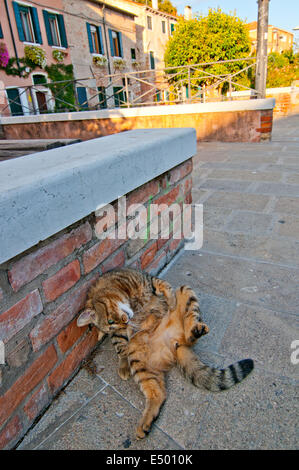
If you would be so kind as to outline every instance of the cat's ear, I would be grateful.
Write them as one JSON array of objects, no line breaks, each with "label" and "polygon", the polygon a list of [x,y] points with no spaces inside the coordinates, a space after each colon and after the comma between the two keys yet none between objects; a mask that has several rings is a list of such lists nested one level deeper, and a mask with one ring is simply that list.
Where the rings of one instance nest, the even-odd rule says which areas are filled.
[{"label": "cat's ear", "polygon": [[95,322],[96,316],[96,314],[94,310],[90,309],[86,309],[81,313],[77,319],[77,326],[81,327]]}]

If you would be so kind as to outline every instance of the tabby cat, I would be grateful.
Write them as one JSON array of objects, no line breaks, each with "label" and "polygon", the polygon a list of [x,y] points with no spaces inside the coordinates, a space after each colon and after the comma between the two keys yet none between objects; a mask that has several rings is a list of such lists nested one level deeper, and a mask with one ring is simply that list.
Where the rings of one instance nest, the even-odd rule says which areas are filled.
[{"label": "tabby cat", "polygon": [[202,321],[198,301],[194,292],[188,286],[182,286],[174,292],[167,282],[144,273],[130,269],[114,270],[102,276],[90,290],[85,309],[78,318],[77,323],[80,327],[92,322],[99,329],[99,340],[106,334],[110,335],[120,359],[119,376],[126,380],[131,374],[146,398],[145,410],[137,429],[136,437],[141,440],[149,431],[153,422],[158,416],[162,405],[166,398],[165,383],[165,373],[176,364],[186,377],[196,386],[215,391],[225,390],[244,379],[253,370],[253,361],[249,359],[242,360],[224,369],[216,369],[203,364],[190,348],[200,336],[208,333],[209,329]]}]

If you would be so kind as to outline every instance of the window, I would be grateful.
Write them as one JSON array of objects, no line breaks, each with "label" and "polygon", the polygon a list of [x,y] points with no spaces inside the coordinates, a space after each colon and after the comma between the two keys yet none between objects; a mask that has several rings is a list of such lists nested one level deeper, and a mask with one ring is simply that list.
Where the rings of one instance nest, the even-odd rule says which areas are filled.
[{"label": "window", "polygon": [[135,48],[131,48],[131,58],[132,60],[136,60],[136,52]]},{"label": "window", "polygon": [[49,46],[54,46],[63,47],[67,48],[68,47],[66,34],[64,22],[63,15],[53,13],[46,11],[48,10],[43,10],[43,13],[48,42]]},{"label": "window", "polygon": [[164,21],[162,21],[162,33],[164,33],[165,35],[166,31],[166,22]]},{"label": "window", "polygon": [[150,56],[150,69],[153,69],[151,70],[155,69],[155,63],[154,52],[152,51],[149,52]]},{"label": "window", "polygon": [[110,46],[111,56],[114,57],[123,57],[122,42],[122,37],[121,33],[113,30],[108,29],[109,34]]},{"label": "window", "polygon": [[89,44],[89,48],[91,53],[100,54],[104,54],[102,35],[101,27],[86,23]]},{"label": "window", "polygon": [[172,36],[174,31],[175,25],[174,23],[173,23],[170,24],[170,30]]},{"label": "window", "polygon": [[2,39],[4,37],[1,25],[0,23],[0,38]]},{"label": "window", "polygon": [[35,43],[42,44],[42,40],[39,23],[38,15],[36,7],[31,7],[17,3],[18,2],[12,2],[14,10],[15,18],[18,31],[20,41],[25,42]]},{"label": "window", "polygon": [[151,16],[147,16],[147,29],[152,30],[152,18]]},{"label": "window", "polygon": [[101,86],[97,88],[98,90],[99,105],[100,109],[106,109],[107,107],[107,103],[106,96],[105,87]]},{"label": "window", "polygon": [[39,85],[46,84],[47,82],[47,77],[45,75],[41,74],[36,74],[32,75],[33,84],[35,85]]}]

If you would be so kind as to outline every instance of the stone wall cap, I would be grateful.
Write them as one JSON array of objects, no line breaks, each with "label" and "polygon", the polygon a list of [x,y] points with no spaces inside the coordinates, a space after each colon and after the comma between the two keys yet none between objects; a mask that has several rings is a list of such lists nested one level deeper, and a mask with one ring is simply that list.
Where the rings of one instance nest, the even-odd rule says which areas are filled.
[{"label": "stone wall cap", "polygon": [[182,104],[166,106],[153,106],[129,108],[120,108],[91,111],[86,111],[67,113],[56,113],[36,115],[5,117],[0,117],[0,124],[4,125],[15,124],[25,124],[42,122],[83,120],[100,119],[120,119],[128,117],[155,116],[185,114],[196,114],[216,112],[231,112],[252,110],[260,110],[273,109],[275,105],[275,98],[266,98],[264,99],[255,99],[217,102],[186,104]]},{"label": "stone wall cap", "polygon": [[128,193],[195,155],[196,151],[196,133],[194,128],[174,128],[170,129],[146,129],[134,130],[82,142],[1,162],[0,183],[0,240],[0,264],[8,260],[92,213],[100,207]]}]

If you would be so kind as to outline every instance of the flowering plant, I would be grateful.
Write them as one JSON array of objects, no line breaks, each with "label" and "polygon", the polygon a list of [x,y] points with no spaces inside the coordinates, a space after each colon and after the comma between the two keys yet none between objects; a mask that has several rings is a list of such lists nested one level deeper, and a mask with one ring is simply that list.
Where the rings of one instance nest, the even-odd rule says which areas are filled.
[{"label": "flowering plant", "polygon": [[64,59],[67,54],[63,51],[56,49],[55,49],[52,51],[52,55],[55,60],[60,63],[63,62]]},{"label": "flowering plant", "polygon": [[119,70],[123,70],[125,68],[126,64],[126,62],[122,59],[114,59],[113,62],[114,68]]},{"label": "flowering plant", "polygon": [[9,56],[7,48],[5,43],[0,43],[0,67],[1,67],[5,68],[7,65],[9,60]]},{"label": "flowering plant", "polygon": [[93,59],[93,64],[96,66],[101,67],[106,65],[107,63],[107,58],[103,56],[94,56]]},{"label": "flowering plant", "polygon": [[28,45],[24,47],[25,58],[28,62],[38,66],[44,69],[47,63],[46,55],[45,51],[41,48],[37,46],[28,46]]}]

